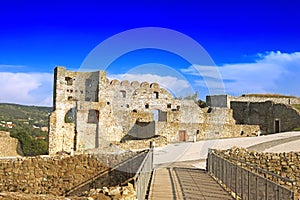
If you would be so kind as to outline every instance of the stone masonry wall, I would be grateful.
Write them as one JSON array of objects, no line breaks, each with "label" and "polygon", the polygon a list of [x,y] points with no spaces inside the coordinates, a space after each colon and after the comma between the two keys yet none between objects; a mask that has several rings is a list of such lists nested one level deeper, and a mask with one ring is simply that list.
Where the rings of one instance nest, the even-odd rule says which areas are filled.
[{"label": "stone masonry wall", "polygon": [[0,191],[15,192],[21,192],[35,194],[44,194],[61,195],[80,183],[89,179],[99,173],[130,157],[137,153],[131,152],[122,154],[96,155],[84,155],[84,154],[72,156],[41,157],[41,156],[36,157],[18,158],[14,160],[0,160]]},{"label": "stone masonry wall", "polygon": [[105,71],[87,72],[74,72],[66,70],[63,66],[55,68],[54,110],[50,115],[49,142],[49,154],[52,155],[62,151],[71,152],[73,151],[82,152],[88,149],[99,148],[104,148],[112,143],[116,143],[122,141],[129,136],[140,138],[148,138],[160,135],[168,140],[166,142],[192,141],[197,134],[198,139],[231,137],[256,135],[257,130],[256,126],[251,127],[236,125],[232,117],[232,113],[229,108],[225,108],[208,113],[206,109],[201,109],[193,100],[182,100],[176,99],[165,89],[161,87],[157,83],[120,81],[115,79],[111,81],[107,79]]},{"label": "stone masonry wall", "polygon": [[14,156],[18,156],[17,149],[18,144],[18,140],[15,138],[10,137],[10,132],[0,131],[0,157],[7,157]]},{"label": "stone masonry wall", "polygon": [[270,101],[266,102],[231,102],[231,107],[233,111],[233,116],[237,123],[238,124],[242,124],[259,125],[262,133],[271,133],[287,131],[293,130],[295,128],[300,127],[300,113],[295,109],[287,105],[283,104],[276,104]]}]

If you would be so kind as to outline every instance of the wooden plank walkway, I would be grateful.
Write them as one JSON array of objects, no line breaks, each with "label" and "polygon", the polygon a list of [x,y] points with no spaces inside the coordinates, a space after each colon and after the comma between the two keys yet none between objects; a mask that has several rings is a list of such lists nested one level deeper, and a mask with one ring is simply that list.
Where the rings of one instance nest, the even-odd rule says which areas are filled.
[{"label": "wooden plank walkway", "polygon": [[211,200],[232,200],[233,198],[211,177],[203,170],[190,168],[174,167],[170,167],[168,168],[161,168],[155,169],[152,180],[148,198],[150,200],[180,200],[184,199]]}]

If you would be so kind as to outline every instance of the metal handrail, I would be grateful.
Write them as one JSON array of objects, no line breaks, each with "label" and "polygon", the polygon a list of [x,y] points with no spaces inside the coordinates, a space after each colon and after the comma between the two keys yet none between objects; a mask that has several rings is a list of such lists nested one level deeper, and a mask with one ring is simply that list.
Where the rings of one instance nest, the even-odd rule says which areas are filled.
[{"label": "metal handrail", "polygon": [[145,157],[139,168],[136,173],[134,177],[133,177],[135,189],[136,191],[136,196],[138,200],[142,200],[145,199],[147,193],[148,187],[153,169],[153,148],[150,148],[149,151]]},{"label": "metal handrail", "polygon": [[[270,198],[278,200],[285,199],[294,199],[294,191],[292,188],[288,189],[287,186],[280,185],[280,184],[262,176],[258,171],[260,171],[266,175],[270,175],[272,176],[290,183],[294,186],[294,181],[284,177],[278,175],[261,168],[256,165],[247,163],[242,160],[230,157],[233,160],[240,162],[241,163],[235,163],[230,160],[219,155],[212,149],[209,149],[207,161],[207,168],[208,172],[212,175],[218,180],[222,182],[223,186],[229,190],[236,199],[240,198],[249,200],[252,199],[261,199],[263,195],[264,199],[270,199]],[[250,168],[250,169],[245,168],[244,164]],[[251,169],[255,169],[255,172],[251,171]]]},{"label": "metal handrail", "polygon": [[[275,177],[285,181],[288,182],[289,182],[293,185],[294,185],[295,181],[285,177],[283,177],[279,175],[262,168],[256,165],[257,164],[248,163],[244,161],[237,158],[231,157],[230,158],[230,159],[234,160],[243,164],[247,166],[252,167],[258,171],[261,171],[267,174]],[[214,149],[209,149],[209,152],[214,153],[214,155],[220,158],[225,159],[227,159],[219,155],[214,152]],[[229,159],[228,161],[232,163]]]}]

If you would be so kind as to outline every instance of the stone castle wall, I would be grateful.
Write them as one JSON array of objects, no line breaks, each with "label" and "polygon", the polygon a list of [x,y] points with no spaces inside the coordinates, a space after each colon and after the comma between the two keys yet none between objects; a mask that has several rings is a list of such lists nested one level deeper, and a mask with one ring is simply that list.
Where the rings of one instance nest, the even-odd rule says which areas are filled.
[{"label": "stone castle wall", "polygon": [[300,127],[300,113],[295,109],[287,105],[283,104],[276,104],[270,101],[265,102],[231,102],[231,107],[233,111],[233,116],[236,120],[237,124],[242,124],[259,125],[262,133],[271,133],[289,131],[295,128]]},{"label": "stone castle wall", "polygon": [[[188,141],[193,141],[195,135],[200,139],[205,139],[213,135],[213,138],[233,137],[246,135],[253,135],[257,130],[257,126],[249,127],[236,125],[229,108],[212,112],[208,114],[206,110],[200,108],[193,100],[182,100],[176,99],[166,90],[155,83],[142,82],[132,81],[134,82],[114,80],[109,81],[106,77],[106,73],[102,71],[94,72],[74,72],[66,70],[63,66],[55,69],[54,109],[50,117],[49,140],[49,154],[53,155],[58,152],[63,151],[69,152],[76,151],[81,152],[89,149],[98,148],[102,148],[113,143],[120,142],[129,135],[133,137],[144,138],[148,138],[157,135],[167,138],[167,142]],[[241,131],[248,132],[241,135]]]},{"label": "stone castle wall", "polygon": [[19,156],[17,152],[18,143],[18,139],[10,137],[10,132],[0,131],[0,157],[4,157]]},{"label": "stone castle wall", "polygon": [[275,103],[282,104],[291,105],[296,104],[300,104],[300,98],[294,97],[275,97],[269,96],[271,97],[251,96],[252,95],[248,96],[246,95],[237,97],[228,95],[211,95],[206,97],[206,102],[208,106],[215,107],[226,107],[230,108],[231,101],[232,102],[254,102],[252,103],[258,102],[262,102],[271,101]]}]

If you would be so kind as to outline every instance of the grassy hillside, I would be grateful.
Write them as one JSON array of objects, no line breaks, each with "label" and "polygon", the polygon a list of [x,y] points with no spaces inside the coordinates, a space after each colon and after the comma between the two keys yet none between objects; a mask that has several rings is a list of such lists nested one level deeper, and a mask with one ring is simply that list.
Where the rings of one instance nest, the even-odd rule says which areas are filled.
[{"label": "grassy hillside", "polygon": [[[21,148],[19,154],[29,156],[44,154],[48,154],[48,132],[42,129],[42,127],[48,127],[48,120],[49,114],[53,108],[49,107],[27,106],[15,104],[0,103],[0,130],[6,131],[10,132],[10,135],[18,139]],[[10,128],[4,125],[8,122],[12,122],[14,125]]]},{"label": "grassy hillside", "polygon": [[52,110],[52,108],[50,107],[27,106],[15,104],[12,104],[0,103],[0,119],[7,121],[27,121],[38,126],[47,126],[48,124],[48,115]]}]

